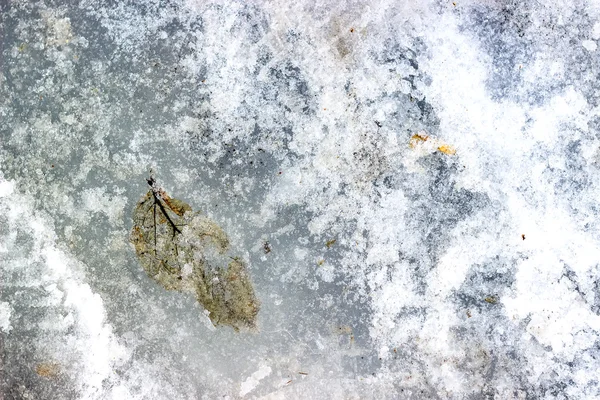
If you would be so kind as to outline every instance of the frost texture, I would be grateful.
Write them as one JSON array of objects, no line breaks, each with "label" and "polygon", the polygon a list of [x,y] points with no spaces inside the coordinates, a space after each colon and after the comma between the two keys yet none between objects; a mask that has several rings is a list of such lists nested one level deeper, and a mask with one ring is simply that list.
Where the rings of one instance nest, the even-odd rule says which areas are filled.
[{"label": "frost texture", "polygon": [[[4,398],[79,399],[347,398],[408,399],[600,399],[600,207],[600,57],[600,6],[595,1],[241,1],[145,0],[135,1],[0,1],[0,393]],[[157,172],[177,198],[189,200],[204,217],[227,232],[231,254],[244,261],[260,306],[256,334],[240,334],[227,327],[215,328],[193,294],[167,289],[148,275],[131,245],[132,217],[150,169]],[[189,225],[174,236],[187,247],[182,260],[197,246],[214,273],[227,266],[216,246],[193,245]],[[176,262],[167,240],[160,249],[172,271],[162,276],[170,286],[184,285],[176,276],[193,273],[194,267]]]},{"label": "frost texture", "polygon": [[133,217],[134,223],[131,235],[131,239],[141,263],[149,276],[161,284],[165,289],[190,292],[194,293],[198,301],[209,312],[209,317],[214,324],[230,325],[236,330],[243,328],[255,328],[259,305],[243,261],[228,255],[229,241],[224,231],[207,217],[193,212],[189,205],[179,200],[172,198],[163,190],[157,187],[154,180],[149,180],[151,188],[137,205]]}]

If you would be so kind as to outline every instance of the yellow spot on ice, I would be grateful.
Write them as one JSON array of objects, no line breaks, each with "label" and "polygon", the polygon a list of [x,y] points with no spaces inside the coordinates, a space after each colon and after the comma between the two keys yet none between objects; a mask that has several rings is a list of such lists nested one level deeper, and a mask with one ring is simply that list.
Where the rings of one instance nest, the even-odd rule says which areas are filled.
[{"label": "yellow spot on ice", "polygon": [[420,144],[428,140],[429,137],[426,135],[418,134],[414,134],[410,139],[409,143],[409,147],[412,148],[414,148]]},{"label": "yellow spot on ice", "polygon": [[455,155],[456,153],[456,151],[452,146],[444,144],[440,146],[439,145],[438,150],[441,152],[448,155]]},{"label": "yellow spot on ice", "polygon": [[452,146],[443,142],[440,140],[433,137],[429,136],[424,132],[419,132],[419,133],[412,135],[409,141],[408,145],[410,149],[417,150],[422,155],[431,154],[437,150],[447,155],[456,155],[456,149]]}]

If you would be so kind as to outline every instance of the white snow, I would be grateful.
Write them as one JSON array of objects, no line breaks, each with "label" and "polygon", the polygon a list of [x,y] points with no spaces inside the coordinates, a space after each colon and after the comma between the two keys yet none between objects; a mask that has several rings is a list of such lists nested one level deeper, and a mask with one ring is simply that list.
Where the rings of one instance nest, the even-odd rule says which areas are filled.
[{"label": "white snow", "polygon": [[241,397],[245,396],[252,391],[259,385],[261,380],[265,378],[271,374],[272,370],[269,366],[263,365],[242,382],[239,394]]},{"label": "white snow", "polygon": [[10,320],[12,310],[10,304],[7,302],[0,302],[0,330],[6,333],[9,333],[11,329]]}]

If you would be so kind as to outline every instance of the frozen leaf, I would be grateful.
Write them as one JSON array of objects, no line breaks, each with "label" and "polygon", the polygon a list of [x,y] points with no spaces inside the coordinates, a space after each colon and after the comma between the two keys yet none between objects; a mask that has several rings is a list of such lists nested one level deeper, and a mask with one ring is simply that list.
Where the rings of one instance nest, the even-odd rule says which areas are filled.
[{"label": "frozen leaf", "polygon": [[197,299],[209,313],[210,318],[214,325],[228,325],[237,330],[241,328],[254,328],[259,307],[246,267],[242,260],[228,254],[229,242],[226,234],[215,222],[197,212],[193,212],[190,206],[184,202],[170,197],[166,192],[157,186],[154,179],[147,180],[151,188],[136,206],[133,217],[134,223],[131,236],[139,260],[148,275],[162,285],[165,289],[194,293]]}]

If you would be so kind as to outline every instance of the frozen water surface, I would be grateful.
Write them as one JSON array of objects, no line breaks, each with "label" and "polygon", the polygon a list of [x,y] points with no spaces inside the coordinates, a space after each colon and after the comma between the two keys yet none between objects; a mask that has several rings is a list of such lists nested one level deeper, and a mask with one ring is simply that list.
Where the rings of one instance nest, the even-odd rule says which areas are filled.
[{"label": "frozen water surface", "polygon": [[[197,399],[201,398],[326,399],[591,399],[600,397],[600,207],[600,98],[599,75],[600,3],[591,1],[341,1],[204,2],[191,0],[97,1],[3,0],[0,11],[0,399]],[[201,305],[186,293],[166,290],[145,273],[129,240],[135,206],[148,189],[146,181],[152,172],[165,191],[206,215],[228,234],[232,251],[244,260],[261,306],[256,333],[213,325]]]}]

